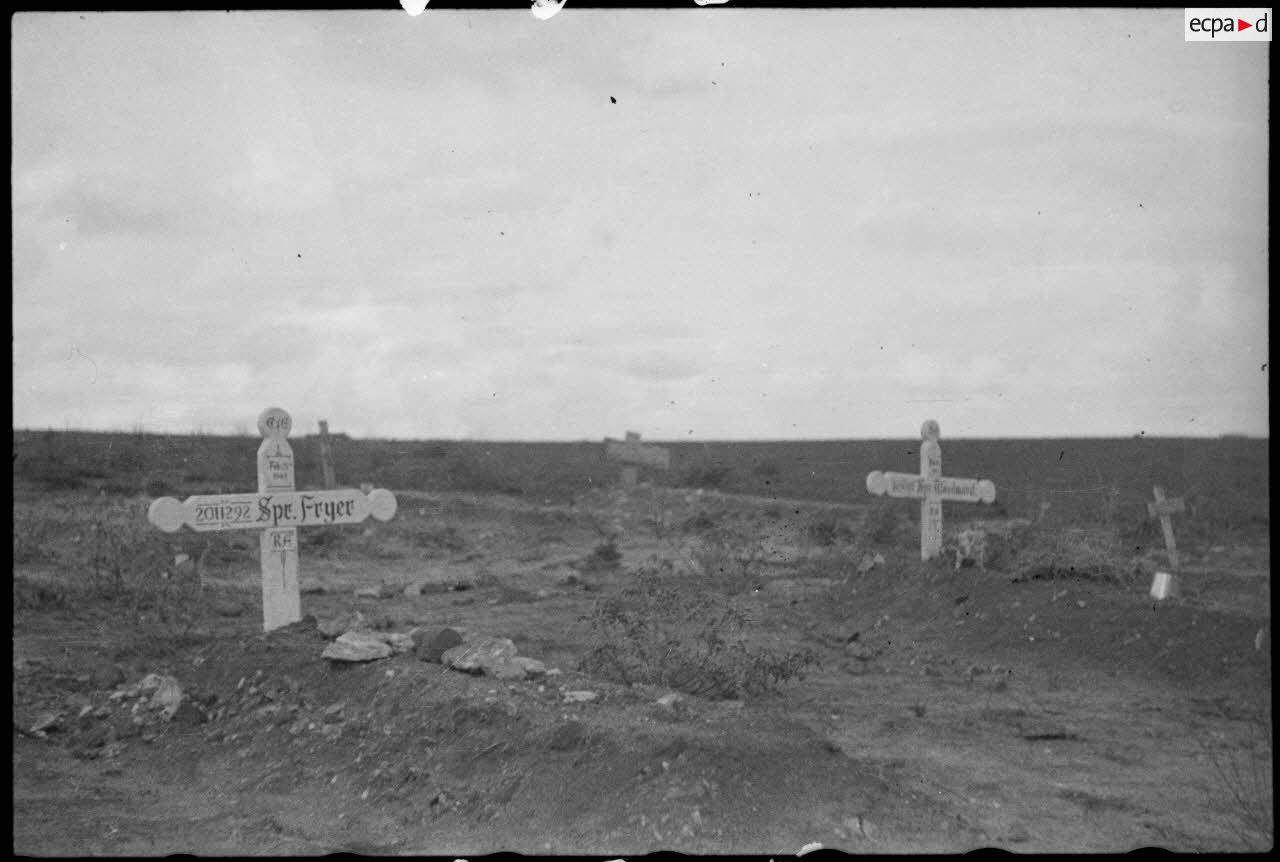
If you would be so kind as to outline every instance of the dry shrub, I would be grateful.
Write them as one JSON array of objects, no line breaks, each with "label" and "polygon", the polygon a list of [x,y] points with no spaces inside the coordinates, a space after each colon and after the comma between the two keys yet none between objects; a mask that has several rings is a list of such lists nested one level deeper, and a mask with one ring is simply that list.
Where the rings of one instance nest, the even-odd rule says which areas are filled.
[{"label": "dry shrub", "polygon": [[1102,581],[1128,586],[1134,578],[1134,568],[1126,553],[1118,533],[1114,528],[1082,528],[1050,529],[1037,526],[1025,532],[1024,544],[1015,550],[1009,565],[1017,581],[1040,579],[1074,579]]},{"label": "dry shrub", "polygon": [[1216,782],[1212,799],[1216,804],[1228,806],[1236,821],[1242,842],[1249,850],[1268,850],[1274,845],[1273,722],[1268,669],[1268,684],[1259,691],[1257,703],[1247,718],[1245,739],[1237,746],[1224,750],[1211,745],[1201,737],[1201,747],[1213,766]]},{"label": "dry shrub", "polygon": [[750,615],[723,595],[676,580],[670,561],[652,561],[635,572],[633,581],[618,596],[599,599],[586,619],[591,631],[591,643],[579,666],[582,671],[625,684],[648,683],[718,700],[770,693],[792,678],[802,678],[806,669],[819,661],[813,650],[787,651],[752,649],[743,643]]},{"label": "dry shrub", "polygon": [[764,545],[760,539],[747,539],[727,531],[717,530],[705,535],[692,550],[692,555],[700,571],[701,581],[705,586],[733,596],[752,590],[757,584],[757,567],[764,555]]}]

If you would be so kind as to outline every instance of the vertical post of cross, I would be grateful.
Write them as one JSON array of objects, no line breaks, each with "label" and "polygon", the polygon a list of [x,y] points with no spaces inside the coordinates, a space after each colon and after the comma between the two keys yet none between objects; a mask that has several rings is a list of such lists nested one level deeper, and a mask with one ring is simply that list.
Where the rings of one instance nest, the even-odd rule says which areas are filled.
[{"label": "vertical post of cross", "polygon": [[[638,482],[638,466],[631,464],[624,464],[621,469],[621,483],[624,488],[631,489],[635,488]],[[625,446],[637,451],[640,447],[640,436],[637,432],[627,431],[625,435]]]},{"label": "vertical post of cross", "polygon": [[[293,526],[281,527],[264,528],[260,536],[264,624],[264,632],[301,620],[298,564],[297,528]],[[259,494],[295,491],[295,477],[293,453],[286,439],[291,429],[291,416],[281,408],[273,407],[265,409],[258,419],[258,428],[264,439],[258,450],[257,461]]]},{"label": "vertical post of cross", "polygon": [[639,433],[627,430],[624,441],[617,441],[605,438],[605,452],[608,459],[622,462],[621,479],[622,485],[629,489],[637,486],[639,465],[665,470],[670,470],[670,451],[662,447],[642,445]]},{"label": "vertical post of cross", "polygon": [[943,541],[942,518],[942,499],[932,488],[942,476],[940,436],[940,425],[931,419],[924,422],[921,429],[920,472],[926,491],[921,502],[921,560],[931,559],[941,554]]},{"label": "vertical post of cross", "polygon": [[319,420],[320,434],[320,451],[324,488],[330,490],[336,488],[336,483],[329,434],[328,424],[326,420]]},{"label": "vertical post of cross", "polygon": [[1179,570],[1179,558],[1174,538],[1171,515],[1185,512],[1185,501],[1181,498],[1167,498],[1163,488],[1159,486],[1153,486],[1154,503],[1148,503],[1148,512],[1151,517],[1157,517],[1160,521],[1170,565],[1175,572]]}]

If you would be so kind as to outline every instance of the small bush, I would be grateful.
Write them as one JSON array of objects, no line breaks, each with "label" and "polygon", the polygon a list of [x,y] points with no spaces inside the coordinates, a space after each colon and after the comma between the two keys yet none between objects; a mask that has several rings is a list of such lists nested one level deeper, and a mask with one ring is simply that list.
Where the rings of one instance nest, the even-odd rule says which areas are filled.
[{"label": "small bush", "polygon": [[13,606],[15,610],[35,610],[39,611],[65,608],[67,604],[66,591],[56,584],[41,584],[22,577],[15,577],[13,584]]},{"label": "small bush", "polygon": [[715,489],[723,487],[732,471],[731,467],[727,465],[714,463],[705,463],[692,466],[683,473],[681,480],[681,484],[687,487]]},{"label": "small bush", "polygon": [[773,479],[779,476],[781,472],[779,465],[774,461],[765,459],[758,462],[753,471],[756,476],[763,479]]},{"label": "small bush", "polygon": [[699,511],[693,516],[686,520],[681,526],[683,532],[703,532],[712,530],[717,527],[717,522],[711,515],[704,511]]},{"label": "small bush", "polygon": [[455,553],[465,550],[468,545],[456,526],[449,525],[430,527],[414,534],[413,542],[419,547],[435,551]]},{"label": "small bush", "polygon": [[814,517],[805,527],[806,538],[812,543],[820,547],[830,547],[841,541],[848,541],[854,538],[850,529],[846,526],[833,514],[823,514]]},{"label": "small bush", "polygon": [[622,558],[614,539],[609,539],[597,545],[593,550],[591,554],[584,558],[580,566],[581,570],[588,572],[594,572],[612,570],[618,568]]},{"label": "small bush", "polygon": [[[1202,738],[1201,746],[1213,766],[1217,783],[1214,801],[1227,804],[1235,818],[1243,843],[1251,850],[1267,850],[1274,844],[1273,732],[1272,711],[1269,697],[1264,693],[1247,722],[1247,736],[1239,746],[1229,751],[1220,750]],[[1269,694],[1270,688],[1268,684],[1265,689]]]},{"label": "small bush", "polygon": [[763,543],[758,539],[749,540],[724,531],[715,531],[705,537],[692,551],[692,555],[700,570],[703,584],[733,596],[749,591],[756,586],[758,564],[764,555]]},{"label": "small bush", "polygon": [[1015,574],[1014,581],[1041,579],[1069,579],[1096,580],[1127,585],[1133,580],[1134,571],[1117,531],[1113,529],[1051,529],[1036,527],[1026,533],[1025,545],[1015,551],[1009,566]]},{"label": "small bush", "polygon": [[803,677],[806,670],[819,662],[813,650],[783,651],[746,648],[743,633],[750,620],[746,611],[735,606],[725,597],[706,590],[692,590],[669,583],[672,567],[669,561],[643,566],[618,598],[599,599],[588,617],[593,643],[580,663],[580,670],[625,684],[648,683],[718,700],[772,693],[789,680]]},{"label": "small bush", "polygon": [[872,504],[867,513],[864,525],[864,531],[873,543],[880,545],[890,545],[894,543],[898,536],[901,518],[900,513],[900,505],[893,502],[879,501]]}]

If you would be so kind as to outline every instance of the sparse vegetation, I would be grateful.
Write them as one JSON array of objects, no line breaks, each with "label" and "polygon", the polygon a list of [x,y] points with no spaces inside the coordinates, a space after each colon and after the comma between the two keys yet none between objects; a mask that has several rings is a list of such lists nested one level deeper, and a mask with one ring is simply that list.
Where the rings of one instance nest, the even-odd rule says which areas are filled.
[{"label": "sparse vegetation", "polygon": [[748,591],[757,586],[758,566],[764,555],[764,544],[757,538],[745,538],[725,530],[714,530],[702,537],[691,553],[699,568],[701,582],[710,588],[720,591],[728,595],[737,595]]},{"label": "sparse vegetation", "polygon": [[1135,569],[1117,531],[1112,528],[1051,529],[1038,525],[1024,533],[1021,546],[1014,549],[1007,566],[1017,580],[1058,579],[1096,580],[1125,585],[1132,583]]},{"label": "sparse vegetation", "polygon": [[616,540],[612,538],[598,544],[589,555],[582,560],[579,567],[581,571],[589,573],[616,569],[620,564],[622,556],[617,547]]},{"label": "sparse vegetation", "polygon": [[1248,850],[1270,850],[1274,844],[1273,727],[1269,684],[1259,695],[1257,702],[1246,719],[1246,736],[1238,746],[1220,747],[1201,737],[1202,750],[1212,764],[1216,779],[1215,793],[1210,797],[1219,805],[1225,803],[1235,818],[1243,840]]},{"label": "sparse vegetation", "polygon": [[717,700],[772,693],[789,680],[802,678],[806,669],[819,663],[813,650],[783,651],[752,649],[744,645],[745,628],[751,620],[747,612],[719,592],[676,582],[670,561],[651,562],[634,571],[632,583],[619,596],[599,599],[587,618],[591,631],[591,642],[580,664],[582,671],[627,684],[650,683]]}]

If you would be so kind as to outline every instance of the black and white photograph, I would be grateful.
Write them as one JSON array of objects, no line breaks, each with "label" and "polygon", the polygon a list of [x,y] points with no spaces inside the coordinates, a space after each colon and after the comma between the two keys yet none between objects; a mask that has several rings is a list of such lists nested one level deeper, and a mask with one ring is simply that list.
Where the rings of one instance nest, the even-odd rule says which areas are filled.
[{"label": "black and white photograph", "polygon": [[1269,484],[1269,136],[1271,8],[869,7],[740,3],[387,3],[346,8],[15,12],[10,18],[13,559],[13,851],[20,856],[476,856],[507,851],[534,856],[957,854],[991,847],[1018,853],[1257,852],[1273,848]]}]

